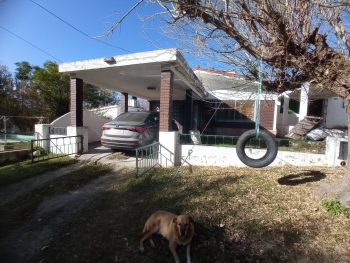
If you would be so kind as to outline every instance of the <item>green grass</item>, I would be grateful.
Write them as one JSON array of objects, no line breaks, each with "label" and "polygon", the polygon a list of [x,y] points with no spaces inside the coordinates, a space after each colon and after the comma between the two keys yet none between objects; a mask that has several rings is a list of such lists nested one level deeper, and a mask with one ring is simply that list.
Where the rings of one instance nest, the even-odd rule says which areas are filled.
[{"label": "green grass", "polygon": [[32,163],[30,160],[0,167],[0,189],[11,184],[22,181],[22,180],[37,176],[49,171],[53,171],[66,166],[76,163],[77,161],[67,156],[60,158],[54,159],[43,162]]},{"label": "green grass", "polygon": [[331,200],[325,199],[321,201],[321,205],[331,216],[335,216],[341,214],[345,215],[346,216],[350,216],[350,208],[345,208],[347,207],[342,206],[338,200]]}]

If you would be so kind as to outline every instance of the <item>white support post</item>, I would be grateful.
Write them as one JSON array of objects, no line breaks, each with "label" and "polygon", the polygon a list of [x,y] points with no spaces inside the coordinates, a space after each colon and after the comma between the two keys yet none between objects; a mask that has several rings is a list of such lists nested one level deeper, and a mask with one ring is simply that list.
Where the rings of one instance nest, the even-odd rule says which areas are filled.
[{"label": "white support post", "polygon": [[[160,163],[163,167],[176,166],[180,165],[179,147],[177,146],[178,132],[176,131],[173,131],[169,132],[159,132],[159,143],[161,144],[160,148],[161,154],[159,157],[160,159]],[[162,148],[165,147],[166,149]]]},{"label": "white support post", "polygon": [[288,134],[289,130],[289,117],[288,113],[289,105],[289,95],[288,97],[285,93],[284,96],[284,102],[283,109],[282,122],[282,126],[283,136],[287,134]]},{"label": "white support post", "polygon": [[[50,124],[35,124],[35,138],[36,140],[45,139],[50,139],[50,133],[49,128],[50,130]],[[41,143],[36,146],[42,147],[45,152],[46,153],[50,153],[50,140],[45,140]]]},{"label": "white support post", "polygon": [[277,133],[277,122],[278,106],[278,96],[274,101],[274,112],[273,131],[276,131],[276,135]]},{"label": "white support post", "polygon": [[310,84],[309,82],[305,82],[307,83],[303,83],[303,84],[300,91],[300,104],[298,118],[299,116],[299,121],[303,120],[307,115],[308,109],[308,96]]},{"label": "white support post", "polygon": [[[83,139],[83,141],[82,148],[83,146],[82,152],[84,153],[88,152],[88,127],[84,126],[80,127],[72,126],[68,126],[67,129],[67,136],[73,136],[82,135]],[[76,150],[73,152],[77,152],[77,149],[73,149]]]}]

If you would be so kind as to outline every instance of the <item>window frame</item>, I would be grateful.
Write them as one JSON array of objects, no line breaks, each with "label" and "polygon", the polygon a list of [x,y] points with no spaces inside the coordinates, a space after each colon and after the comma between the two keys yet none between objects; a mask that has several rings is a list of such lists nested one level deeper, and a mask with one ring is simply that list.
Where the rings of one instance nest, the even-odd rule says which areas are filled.
[{"label": "window frame", "polygon": [[[224,119],[219,119],[219,116],[221,115],[215,114],[215,121],[218,122],[237,123],[254,123],[255,115],[256,100],[223,100],[220,102],[221,101],[215,101],[215,108],[217,109],[221,102],[221,105],[224,103],[228,105],[228,106],[230,105],[225,102],[234,102],[234,108],[231,109],[225,108],[223,110],[231,111],[229,112],[234,113],[234,119]],[[249,103],[253,104],[251,106],[251,118],[241,119],[236,119],[236,114],[237,112],[241,115],[239,116],[245,116],[242,112],[236,109],[237,107],[237,102]],[[219,109],[216,111],[220,111],[220,107]]]}]

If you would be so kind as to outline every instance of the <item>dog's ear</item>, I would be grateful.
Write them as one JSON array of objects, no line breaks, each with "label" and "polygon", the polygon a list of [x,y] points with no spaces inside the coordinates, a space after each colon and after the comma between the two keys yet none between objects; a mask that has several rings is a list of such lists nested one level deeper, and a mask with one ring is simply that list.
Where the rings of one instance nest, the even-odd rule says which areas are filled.
[{"label": "dog's ear", "polygon": [[174,217],[172,221],[174,222],[172,223],[177,223],[177,217]]},{"label": "dog's ear", "polygon": [[194,224],[194,221],[192,217],[189,217],[189,219],[190,223]]}]

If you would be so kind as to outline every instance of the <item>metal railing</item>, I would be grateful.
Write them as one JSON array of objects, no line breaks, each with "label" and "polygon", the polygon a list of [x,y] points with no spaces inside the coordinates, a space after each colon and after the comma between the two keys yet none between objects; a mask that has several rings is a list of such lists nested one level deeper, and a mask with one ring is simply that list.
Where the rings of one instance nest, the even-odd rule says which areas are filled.
[{"label": "metal railing", "polygon": [[76,136],[68,136],[46,139],[39,139],[31,140],[30,148],[31,150],[31,161],[34,162],[39,161],[56,158],[73,154],[81,153],[83,149],[83,135],[78,135]]},{"label": "metal railing", "polygon": [[[166,167],[170,166],[174,166],[175,162],[175,158],[174,153],[162,145],[158,142],[153,143],[153,144],[142,147],[136,149],[136,177],[137,177],[145,173],[157,165]],[[182,162],[188,164],[190,168],[190,173],[192,173],[192,165],[184,159],[182,157],[181,160]]]},{"label": "metal railing", "polygon": [[[278,149],[281,151],[306,152],[324,154],[326,150],[326,141],[299,140],[290,139],[286,138],[275,138],[278,145]],[[228,147],[235,147],[237,143],[239,136],[212,135],[207,135],[201,134],[201,145],[207,146]],[[181,134],[179,140],[180,144],[193,144],[191,137],[194,135],[188,134]],[[250,143],[257,147],[265,148],[266,144],[258,138],[253,138]]]},{"label": "metal railing", "polygon": [[158,164],[159,164],[159,152],[160,144],[159,142],[155,142],[155,143],[145,146],[136,149],[136,177],[137,177],[145,173],[152,168]]}]

